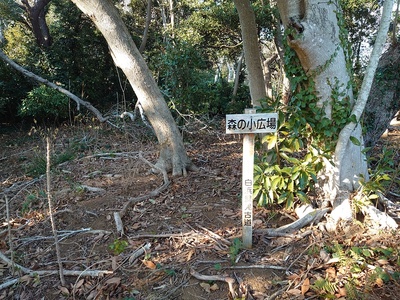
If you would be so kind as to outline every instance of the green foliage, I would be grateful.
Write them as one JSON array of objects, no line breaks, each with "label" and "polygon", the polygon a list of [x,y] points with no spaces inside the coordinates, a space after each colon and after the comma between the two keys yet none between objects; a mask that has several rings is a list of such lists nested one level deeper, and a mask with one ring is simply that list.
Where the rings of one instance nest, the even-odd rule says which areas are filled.
[{"label": "green foliage", "polygon": [[186,114],[190,113],[214,115],[233,111],[235,112],[242,111],[248,101],[244,100],[248,98],[248,91],[246,87],[242,87],[235,99],[232,98],[233,85],[222,79],[215,81],[215,74],[210,72],[206,63],[203,58],[201,51],[188,43],[178,43],[174,45],[167,45],[165,51],[160,55],[153,58],[153,67],[158,71],[159,81],[159,85],[171,109],[176,110],[181,113]]},{"label": "green foliage", "polygon": [[[351,106],[349,100],[345,96],[345,91],[348,87],[341,86],[336,79],[328,83],[333,91],[328,103],[321,104],[315,90],[314,74],[306,74],[302,68],[295,52],[286,45],[285,50],[285,60],[286,72],[291,84],[293,94],[287,106],[282,105],[278,96],[274,99],[265,99],[259,111],[264,112],[279,111],[278,130],[274,135],[268,135],[261,141],[268,150],[256,162],[254,183],[254,196],[259,205],[269,205],[275,203],[284,204],[288,207],[292,207],[295,201],[308,202],[307,193],[312,192],[317,181],[317,173],[323,169],[325,161],[330,161],[340,132],[347,123],[356,121],[354,116],[351,116]],[[330,106],[330,116],[325,112],[328,105]]]},{"label": "green foliage", "polygon": [[[387,268],[380,266],[380,262],[387,262],[383,265],[390,264],[395,265],[398,260],[399,249],[388,247],[354,246],[347,246],[335,242],[334,244],[325,248],[333,257],[338,259],[337,265],[333,265],[338,272],[348,274],[345,279],[341,276],[320,278],[313,283],[312,289],[322,296],[329,298],[336,298],[335,296],[339,283],[344,285],[349,299],[363,299],[361,293],[367,292],[374,287],[376,283],[385,284],[399,279],[400,272],[393,271],[392,267]],[[360,286],[358,279],[365,274],[367,285]]]},{"label": "green foliage", "polygon": [[[28,176],[37,177],[46,173],[46,158],[44,153],[36,153],[34,157],[30,161],[27,166],[26,173]],[[68,147],[59,153],[52,154],[50,159],[51,165],[51,169],[58,165],[67,161],[73,160],[76,156],[76,149],[73,147]]]},{"label": "green foliage", "polygon": [[115,239],[113,243],[109,245],[109,249],[112,250],[112,251],[114,255],[118,255],[125,251],[128,246],[129,245],[127,241],[123,240]]},{"label": "green foliage", "polygon": [[241,240],[238,238],[234,238],[230,247],[229,248],[229,254],[231,261],[232,264],[234,264],[239,253],[242,249],[243,248],[243,244]]},{"label": "green foliage", "polygon": [[69,100],[68,97],[53,89],[43,85],[41,85],[28,93],[26,98],[22,100],[21,106],[19,110],[19,114],[24,117],[32,117],[39,121],[54,120],[60,120],[64,119],[68,117],[68,104]]},{"label": "green foliage", "polygon": [[34,191],[29,194],[25,197],[25,201],[22,203],[21,212],[23,214],[27,213],[33,209],[35,207],[41,207],[42,203],[44,203],[45,200],[47,196],[45,191],[41,190],[37,190],[39,191]]},{"label": "green foliage", "polygon": [[[275,203],[279,204],[283,204],[287,207],[292,207],[296,199],[302,202],[308,202],[307,191],[313,191],[317,178],[317,173],[323,168],[323,158],[327,156],[307,141],[308,135],[307,130],[310,126],[303,126],[298,115],[281,109],[275,109],[279,112],[278,129],[276,133],[265,136],[261,142],[268,149],[262,157],[256,158],[256,162],[254,170],[254,196],[259,206],[271,205]],[[267,107],[261,111],[272,111]]]},{"label": "green foliage", "polygon": [[383,148],[381,153],[369,158],[369,163],[373,170],[370,171],[370,176],[368,180],[362,177],[360,178],[361,192],[352,200],[353,207],[356,213],[360,212],[362,207],[376,202],[380,194],[384,195],[395,185],[400,185],[399,174],[400,176],[400,166],[395,164],[395,157],[396,153],[394,149],[390,148]]}]

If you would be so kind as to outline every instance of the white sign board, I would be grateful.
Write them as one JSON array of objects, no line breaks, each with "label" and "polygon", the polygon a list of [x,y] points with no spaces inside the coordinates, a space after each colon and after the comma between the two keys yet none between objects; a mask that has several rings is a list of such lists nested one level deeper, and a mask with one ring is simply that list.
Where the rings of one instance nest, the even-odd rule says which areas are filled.
[{"label": "white sign board", "polygon": [[277,132],[278,113],[253,113],[251,114],[230,114],[226,115],[226,133],[229,134],[259,133]]},{"label": "white sign board", "polygon": [[255,133],[269,133],[277,131],[278,113],[263,113],[257,114],[255,109],[246,109],[244,114],[238,114],[226,115],[226,134],[245,134],[243,140],[243,151],[242,174],[242,230],[243,248],[252,248],[253,207],[253,179],[254,157],[254,143]]}]

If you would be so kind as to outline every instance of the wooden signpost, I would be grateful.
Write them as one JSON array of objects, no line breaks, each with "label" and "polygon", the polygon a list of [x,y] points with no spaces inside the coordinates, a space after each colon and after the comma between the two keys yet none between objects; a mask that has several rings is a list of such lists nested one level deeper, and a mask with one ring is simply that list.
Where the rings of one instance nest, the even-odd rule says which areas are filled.
[{"label": "wooden signpost", "polygon": [[242,174],[242,232],[243,248],[252,248],[253,209],[253,203],[252,199],[253,195],[253,180],[254,158],[254,143],[255,133],[269,133],[276,132],[277,129],[278,113],[256,113],[256,109],[246,109],[244,114],[236,114],[226,115],[226,134],[245,134],[243,140],[243,151]]}]

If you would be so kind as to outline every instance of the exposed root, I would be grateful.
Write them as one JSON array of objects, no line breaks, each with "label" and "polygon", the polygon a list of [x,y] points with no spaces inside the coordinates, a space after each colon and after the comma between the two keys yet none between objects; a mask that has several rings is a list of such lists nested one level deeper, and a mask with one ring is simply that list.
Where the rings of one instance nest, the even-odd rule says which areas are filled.
[{"label": "exposed root", "polygon": [[205,281],[222,281],[227,283],[229,288],[230,293],[232,297],[232,299],[236,299],[237,297],[237,295],[234,288],[235,279],[231,277],[219,275],[203,275],[199,273],[192,269],[190,269],[190,274],[197,279]]},{"label": "exposed root", "polygon": [[278,228],[274,228],[260,229],[255,231],[255,233],[273,237],[283,236],[287,236],[287,235],[296,231],[312,223],[318,223],[321,218],[331,209],[329,208],[324,208],[320,209],[314,210],[310,212],[303,217],[292,223],[282,226]]},{"label": "exposed root", "polygon": [[129,207],[136,203],[149,199],[149,198],[157,196],[169,186],[170,182],[166,171],[149,162],[148,160],[143,157],[141,153],[139,153],[139,158],[151,167],[156,169],[161,173],[163,174],[163,178],[164,182],[162,186],[145,195],[133,198],[132,198],[127,202],[125,204],[122,209],[118,212],[114,212],[114,218],[116,224],[117,230],[117,232],[121,235],[125,234],[124,233],[124,228],[123,224],[122,219],[126,213]]}]

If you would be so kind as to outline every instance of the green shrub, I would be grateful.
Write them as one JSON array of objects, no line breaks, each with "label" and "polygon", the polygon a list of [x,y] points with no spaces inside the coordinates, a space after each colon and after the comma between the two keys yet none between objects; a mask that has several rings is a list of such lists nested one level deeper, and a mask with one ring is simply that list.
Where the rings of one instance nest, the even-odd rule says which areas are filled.
[{"label": "green shrub", "polygon": [[55,90],[43,85],[35,88],[28,93],[27,97],[23,99],[19,110],[19,114],[24,117],[32,117],[38,121],[55,121],[64,119],[68,117],[68,103],[69,101],[68,97]]}]

